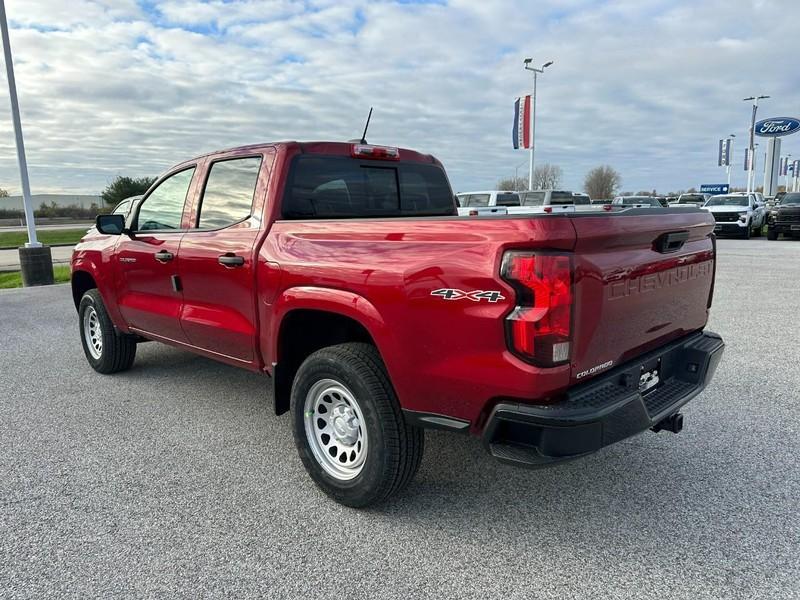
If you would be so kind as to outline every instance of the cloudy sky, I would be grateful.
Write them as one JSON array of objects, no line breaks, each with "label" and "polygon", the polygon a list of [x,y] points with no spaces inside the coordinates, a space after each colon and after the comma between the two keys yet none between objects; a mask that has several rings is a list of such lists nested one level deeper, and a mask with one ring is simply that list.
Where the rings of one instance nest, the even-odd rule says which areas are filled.
[{"label": "cloudy sky", "polygon": [[[566,188],[580,189],[587,169],[607,163],[621,171],[624,190],[657,189],[662,192],[726,180],[723,169],[716,166],[717,139],[736,133],[734,184],[743,185],[742,155],[751,109],[740,99],[753,94],[769,94],[759,116],[800,116],[800,73],[796,39],[800,26],[799,0],[519,0],[381,1],[371,0],[164,0],[6,0],[33,192],[98,193],[115,174],[154,175],[180,160],[214,149],[270,140],[348,139],[359,136],[369,105],[376,107],[368,140],[433,153],[443,161],[456,190],[492,188],[500,177],[527,172],[527,152],[510,148],[514,97],[527,93],[533,81],[522,68],[523,57],[556,62],[540,79],[536,161],[561,165]],[[4,71],[0,89],[0,186],[18,194],[19,183]],[[784,139],[784,152],[800,157],[800,134]]]}]

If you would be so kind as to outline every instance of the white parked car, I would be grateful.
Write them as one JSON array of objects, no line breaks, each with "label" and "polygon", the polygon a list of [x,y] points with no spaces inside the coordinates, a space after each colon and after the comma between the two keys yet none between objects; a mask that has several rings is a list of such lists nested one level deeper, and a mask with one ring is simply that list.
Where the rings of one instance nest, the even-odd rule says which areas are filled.
[{"label": "white parked car", "polygon": [[705,193],[685,193],[680,195],[677,201],[669,204],[672,206],[684,206],[684,205],[700,207],[704,206],[707,201],[712,197],[711,194]]},{"label": "white parked car", "polygon": [[766,210],[763,205],[758,204],[756,195],[752,193],[733,193],[735,194],[718,195],[712,196],[702,208],[712,213],[716,222],[714,230],[717,233],[738,235],[746,239],[750,238],[752,234],[760,236],[766,220]]},{"label": "white parked car", "polygon": [[509,191],[490,190],[486,191],[465,192],[456,194],[459,215],[482,214],[495,214],[493,213],[505,214],[504,207],[513,206],[520,206],[520,197],[517,192]]},{"label": "white parked car", "polygon": [[519,214],[549,212],[553,211],[562,212],[567,212],[574,211],[575,205],[591,204],[588,197],[578,196],[576,202],[576,196],[572,191],[556,190],[535,190],[518,192],[521,200],[521,205],[516,207],[507,207],[508,214]]},{"label": "white parked car", "polygon": [[621,205],[628,206],[662,208],[667,206],[667,204],[657,197],[651,196],[616,196],[611,203],[611,204],[615,206]]}]

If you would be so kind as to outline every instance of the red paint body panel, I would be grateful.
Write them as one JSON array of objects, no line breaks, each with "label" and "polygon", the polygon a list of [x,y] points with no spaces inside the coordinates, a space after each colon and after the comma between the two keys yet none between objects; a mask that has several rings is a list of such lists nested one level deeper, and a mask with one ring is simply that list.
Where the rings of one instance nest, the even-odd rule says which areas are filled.
[{"label": "red paint body panel", "polygon": [[[149,332],[156,338],[238,366],[270,372],[282,360],[279,339],[280,325],[291,311],[308,309],[332,312],[358,321],[369,333],[381,352],[403,408],[467,420],[477,433],[482,416],[500,399],[545,403],[557,400],[585,369],[610,361],[615,365],[688,332],[703,329],[707,318],[707,302],[713,278],[712,216],[695,211],[630,215],[611,212],[483,218],[453,217],[316,220],[281,220],[280,211],[290,160],[300,152],[350,156],[350,144],[284,142],[212,154],[189,163],[198,165],[184,212],[184,231],[148,239],[94,235],[79,243],[73,258],[73,271],[85,270],[95,278],[117,326]],[[572,353],[568,364],[541,369],[509,353],[504,321],[518,303],[513,289],[499,277],[503,254],[511,248],[570,254],[573,267]],[[194,230],[204,179],[213,160],[256,154],[265,157],[250,219],[216,232]],[[653,248],[656,238],[669,231],[689,231],[689,239],[679,252],[664,255]],[[442,288],[499,292],[497,302],[445,298],[430,293]],[[166,265],[151,265],[146,260],[162,247],[174,248],[178,259]],[[234,269],[220,265],[216,259],[227,252],[245,257],[245,264]],[[400,148],[400,160],[440,164],[433,157]],[[171,275],[179,275],[184,290],[175,292],[169,283]],[[119,261],[136,255],[136,265]]]}]

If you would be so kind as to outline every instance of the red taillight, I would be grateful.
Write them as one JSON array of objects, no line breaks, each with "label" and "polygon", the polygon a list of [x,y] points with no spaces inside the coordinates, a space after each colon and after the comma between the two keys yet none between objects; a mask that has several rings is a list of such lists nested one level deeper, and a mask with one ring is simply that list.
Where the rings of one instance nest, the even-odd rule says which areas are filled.
[{"label": "red taillight", "polygon": [[569,256],[554,254],[539,254],[527,252],[510,251],[504,255],[501,276],[514,287],[517,297],[517,307],[506,319],[509,344],[514,352],[523,358],[542,366],[552,366],[568,362],[570,358],[572,292],[571,263]]},{"label": "red taillight", "polygon": [[354,144],[351,149],[351,156],[358,158],[363,158],[385,160],[399,160],[399,149],[395,147],[378,146],[362,144]]}]

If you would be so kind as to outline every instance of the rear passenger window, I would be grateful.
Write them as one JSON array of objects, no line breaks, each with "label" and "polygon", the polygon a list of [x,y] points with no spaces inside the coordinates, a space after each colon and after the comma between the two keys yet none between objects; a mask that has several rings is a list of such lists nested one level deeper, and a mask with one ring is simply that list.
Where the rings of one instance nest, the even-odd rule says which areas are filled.
[{"label": "rear passenger window", "polygon": [[383,163],[375,161],[360,161],[342,157],[302,155],[294,159],[283,205],[283,217],[297,219],[407,216],[414,215],[456,215],[454,197],[442,170],[432,165],[409,163]]},{"label": "rear passenger window", "polygon": [[197,227],[203,229],[220,229],[241,221],[251,215],[254,194],[261,163],[261,156],[220,161],[212,163],[201,202]]},{"label": "rear passenger window", "polygon": [[490,195],[488,194],[473,194],[469,196],[469,201],[467,206],[472,207],[486,207],[489,205]]}]

